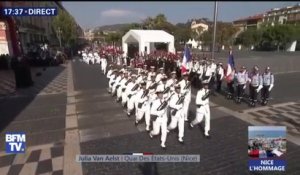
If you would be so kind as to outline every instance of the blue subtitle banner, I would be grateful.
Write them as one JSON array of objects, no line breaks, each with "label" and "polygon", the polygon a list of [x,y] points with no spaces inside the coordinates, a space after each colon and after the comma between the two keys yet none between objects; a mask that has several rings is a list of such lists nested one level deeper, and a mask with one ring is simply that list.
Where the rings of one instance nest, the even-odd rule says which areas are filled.
[{"label": "blue subtitle banner", "polygon": [[16,7],[12,8],[8,7],[2,9],[2,15],[7,16],[56,16],[58,12],[57,7]]},{"label": "blue subtitle banner", "polygon": [[248,161],[248,165],[249,171],[285,171],[286,165],[286,160],[270,159],[258,159],[256,160],[250,160]]}]

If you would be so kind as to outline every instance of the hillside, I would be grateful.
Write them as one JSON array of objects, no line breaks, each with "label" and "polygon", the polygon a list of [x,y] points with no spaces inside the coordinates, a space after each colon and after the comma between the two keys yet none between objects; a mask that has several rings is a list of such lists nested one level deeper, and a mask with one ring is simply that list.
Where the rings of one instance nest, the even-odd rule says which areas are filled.
[{"label": "hillside", "polygon": [[132,23],[126,23],[124,24],[119,24],[107,25],[96,27],[95,30],[106,31],[119,31],[131,24]]}]

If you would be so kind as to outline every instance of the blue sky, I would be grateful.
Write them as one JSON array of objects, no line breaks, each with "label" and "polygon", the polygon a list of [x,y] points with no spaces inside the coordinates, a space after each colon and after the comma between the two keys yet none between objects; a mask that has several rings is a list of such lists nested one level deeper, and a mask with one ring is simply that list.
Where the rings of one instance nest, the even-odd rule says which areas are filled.
[{"label": "blue sky", "polygon": [[[108,2],[98,2],[94,1],[88,2],[81,1],[65,2],[62,2],[63,6],[74,16],[76,20],[84,29],[97,26],[133,22],[139,22],[149,16],[154,16],[160,13],[165,14],[168,20],[173,23],[185,22],[189,19],[206,17],[213,20],[214,1],[198,2],[147,2],[116,2],[112,1]],[[244,2],[219,2],[218,20],[227,21],[227,22],[235,20],[239,18],[250,16],[278,7],[282,7],[291,5],[295,5],[298,1],[288,2],[290,1],[261,2],[257,1],[255,2],[248,1]]]}]

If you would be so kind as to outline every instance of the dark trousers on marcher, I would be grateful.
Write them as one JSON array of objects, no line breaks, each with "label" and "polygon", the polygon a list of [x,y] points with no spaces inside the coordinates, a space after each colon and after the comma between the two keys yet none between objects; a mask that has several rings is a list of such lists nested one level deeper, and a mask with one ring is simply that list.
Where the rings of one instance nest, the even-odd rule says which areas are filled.
[{"label": "dark trousers on marcher", "polygon": [[216,77],[212,76],[209,83],[209,89],[210,89],[213,94],[215,90],[215,78]]},{"label": "dark trousers on marcher", "polygon": [[196,84],[196,88],[200,89],[201,87],[202,89],[201,85],[200,74],[196,74],[195,80]]},{"label": "dark trousers on marcher", "polygon": [[258,94],[256,90],[258,87],[258,86],[255,87],[251,85],[249,87],[250,95],[249,93],[250,97],[251,102],[257,103],[255,102],[257,102],[257,98]]},{"label": "dark trousers on marcher", "polygon": [[222,78],[220,77],[222,76],[217,74],[217,78],[216,85],[217,83],[216,91],[219,92],[221,91],[222,81],[220,78]]},{"label": "dark trousers on marcher", "polygon": [[243,96],[244,94],[244,84],[240,85],[238,85],[237,88],[237,96],[240,100]]},{"label": "dark trousers on marcher", "polygon": [[269,88],[271,86],[263,86],[262,90],[261,91],[261,96],[262,100],[268,100],[269,98],[269,93],[270,95]]},{"label": "dark trousers on marcher", "polygon": [[232,82],[227,82],[228,93],[229,95],[233,95],[234,93],[234,86],[233,88],[234,81],[230,81]]}]

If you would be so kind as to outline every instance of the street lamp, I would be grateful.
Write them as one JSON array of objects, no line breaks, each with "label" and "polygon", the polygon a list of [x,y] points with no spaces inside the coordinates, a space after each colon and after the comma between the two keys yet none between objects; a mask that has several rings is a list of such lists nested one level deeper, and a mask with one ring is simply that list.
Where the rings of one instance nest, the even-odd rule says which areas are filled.
[{"label": "street lamp", "polygon": [[213,39],[212,54],[212,59],[214,59],[215,47],[216,35],[217,21],[218,9],[218,5],[217,1],[215,1],[214,10],[214,26]]},{"label": "street lamp", "polygon": [[60,47],[61,49],[62,45],[61,43],[61,39],[62,29],[61,31],[60,27],[58,27],[57,33],[59,41]]}]

